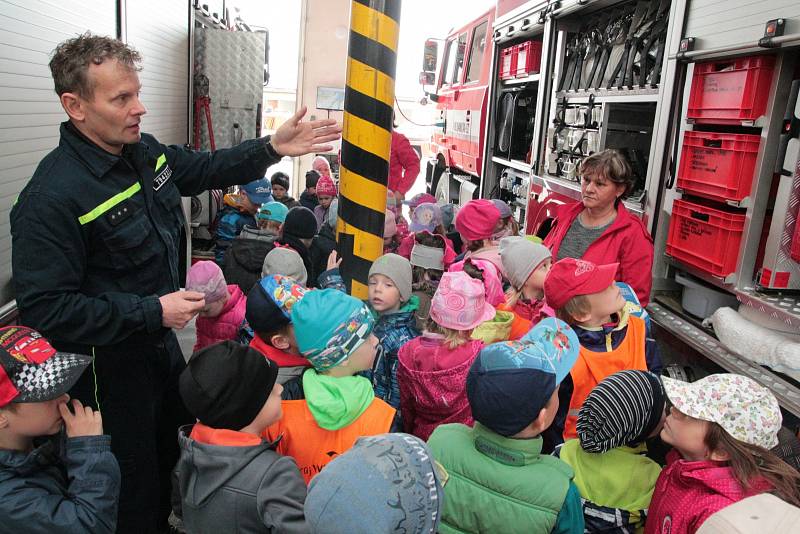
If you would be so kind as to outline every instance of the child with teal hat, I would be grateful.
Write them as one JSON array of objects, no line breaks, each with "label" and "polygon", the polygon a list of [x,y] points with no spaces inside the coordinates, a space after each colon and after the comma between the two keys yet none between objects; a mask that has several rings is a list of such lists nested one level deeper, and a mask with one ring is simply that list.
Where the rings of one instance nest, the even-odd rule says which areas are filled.
[{"label": "child with teal hat", "polygon": [[[288,209],[283,203],[270,200],[261,204],[255,214],[255,225],[246,225],[235,239],[226,253],[223,267],[227,279],[232,283],[238,285],[243,292],[247,293],[260,278],[265,257],[272,251],[282,231]],[[284,271],[278,274],[289,274]]]},{"label": "child with teal hat", "polygon": [[277,201],[263,203],[256,214],[256,218],[259,229],[265,230],[272,235],[279,235],[283,224],[285,221],[288,210],[286,205]]},{"label": "child with teal hat", "polygon": [[396,410],[380,399],[376,398],[370,381],[357,373],[372,369],[379,346],[377,338],[373,334],[375,320],[371,311],[362,301],[334,289],[310,291],[292,307],[291,317],[299,351],[313,366],[303,374],[303,388],[306,399],[283,401],[283,418],[265,431],[265,438],[275,440],[282,436],[277,449],[280,453],[294,458],[307,483],[335,457],[349,449],[359,437],[389,432]]}]

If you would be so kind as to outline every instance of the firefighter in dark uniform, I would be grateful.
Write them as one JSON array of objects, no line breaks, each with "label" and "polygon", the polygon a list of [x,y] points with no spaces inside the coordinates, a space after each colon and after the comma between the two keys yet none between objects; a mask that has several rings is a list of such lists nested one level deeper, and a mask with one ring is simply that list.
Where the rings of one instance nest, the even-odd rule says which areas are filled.
[{"label": "firefighter in dark uniform", "polygon": [[339,137],[340,129],[333,120],[302,122],[302,109],[270,138],[248,140],[235,147],[209,153],[162,145],[152,136],[138,132],[145,109],[139,100],[138,53],[117,40],[87,34],[60,44],[50,64],[57,94],[70,120],[61,125],[59,146],[42,160],[11,211],[13,285],[22,322],[41,331],[58,349],[93,355],[95,360],[71,393],[85,403],[101,410],[106,433],[112,435],[112,447],[122,471],[118,531],[138,533],[164,531],[170,508],[170,473],[178,457],[177,428],[192,421],[180,399],[176,381],[185,364],[173,328],[182,328],[205,306],[202,293],[180,291],[179,248],[184,219],[180,198],[212,188],[222,188],[263,177],[267,168],[284,156],[331,150],[327,143]]}]

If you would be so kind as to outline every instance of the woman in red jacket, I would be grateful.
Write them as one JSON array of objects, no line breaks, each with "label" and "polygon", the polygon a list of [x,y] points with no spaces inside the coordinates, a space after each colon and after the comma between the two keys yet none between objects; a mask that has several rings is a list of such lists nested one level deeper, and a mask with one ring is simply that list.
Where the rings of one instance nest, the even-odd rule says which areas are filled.
[{"label": "woman in red jacket", "polygon": [[642,221],[627,211],[621,199],[630,192],[634,182],[631,168],[625,157],[618,150],[608,149],[586,158],[581,165],[581,202],[562,206],[556,214],[555,225],[545,239],[544,244],[550,248],[555,261],[568,257],[587,260],[597,264],[619,263],[616,280],[629,284],[634,290],[643,308],[648,304],[652,282],[653,244],[651,237]]}]

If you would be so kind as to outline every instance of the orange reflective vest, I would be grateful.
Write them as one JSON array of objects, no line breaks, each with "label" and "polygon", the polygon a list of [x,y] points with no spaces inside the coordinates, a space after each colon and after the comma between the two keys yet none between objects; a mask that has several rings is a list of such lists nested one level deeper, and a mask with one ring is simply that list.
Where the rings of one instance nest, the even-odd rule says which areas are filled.
[{"label": "orange reflective vest", "polygon": [[282,402],[283,415],[281,419],[266,429],[263,436],[270,442],[281,438],[276,451],[280,454],[294,458],[307,484],[332,459],[350,449],[359,437],[382,434],[390,431],[396,410],[380,399],[375,398],[365,412],[349,425],[337,430],[327,430],[320,427],[314,418],[305,400],[286,400]]},{"label": "orange reflective vest", "polygon": [[572,439],[577,437],[576,428],[578,413],[590,391],[604,378],[616,372],[628,369],[647,370],[645,347],[646,326],[643,320],[634,316],[629,316],[625,338],[615,349],[607,352],[593,352],[581,346],[579,356],[570,373],[573,381],[573,391],[565,424],[563,436],[564,440]]}]

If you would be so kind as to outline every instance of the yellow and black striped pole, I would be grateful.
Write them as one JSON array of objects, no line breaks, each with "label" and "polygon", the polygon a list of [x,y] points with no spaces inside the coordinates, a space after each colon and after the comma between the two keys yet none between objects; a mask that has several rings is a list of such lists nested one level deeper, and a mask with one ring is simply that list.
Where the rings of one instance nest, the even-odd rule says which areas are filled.
[{"label": "yellow and black striped pole", "polygon": [[351,19],[344,107],[337,234],[338,250],[342,258],[341,273],[351,295],[361,299],[367,299],[368,272],[373,261],[382,254],[384,221],[386,205],[395,81],[401,0],[352,0],[351,5]]}]

